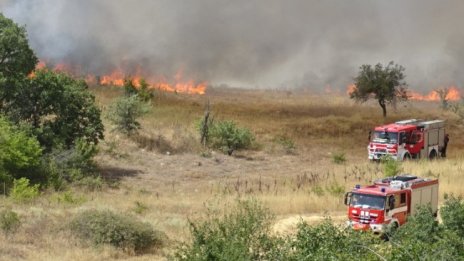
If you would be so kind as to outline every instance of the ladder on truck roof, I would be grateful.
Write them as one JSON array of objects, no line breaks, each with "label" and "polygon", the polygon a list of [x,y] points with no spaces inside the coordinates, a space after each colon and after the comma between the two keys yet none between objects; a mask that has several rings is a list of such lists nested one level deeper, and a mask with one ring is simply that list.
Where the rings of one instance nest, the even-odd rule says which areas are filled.
[{"label": "ladder on truck roof", "polygon": [[423,121],[419,119],[407,119],[409,120],[404,120],[395,122],[395,124],[402,125],[416,125],[421,122]]}]

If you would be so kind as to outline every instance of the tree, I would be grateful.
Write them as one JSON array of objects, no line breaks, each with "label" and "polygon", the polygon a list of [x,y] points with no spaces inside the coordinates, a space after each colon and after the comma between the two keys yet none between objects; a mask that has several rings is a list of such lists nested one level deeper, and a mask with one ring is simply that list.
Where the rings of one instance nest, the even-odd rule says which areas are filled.
[{"label": "tree", "polygon": [[143,78],[141,79],[140,80],[140,87],[138,90],[137,95],[139,96],[140,100],[144,102],[148,102],[151,101],[154,96],[154,94],[152,90],[150,90],[150,86]]},{"label": "tree", "polygon": [[99,139],[103,139],[103,135],[104,127],[100,117],[101,111],[95,104],[95,99],[92,93],[88,89],[87,84],[82,80],[76,80],[64,73],[50,71],[46,69],[36,70],[33,77],[29,77],[22,80],[17,89],[15,95],[10,101],[8,105],[8,113],[13,120],[19,122],[26,122],[31,125],[42,146],[48,149],[63,145],[68,148],[74,145],[77,139],[82,139],[87,142],[97,144]]},{"label": "tree", "polygon": [[440,99],[441,104],[441,108],[444,110],[447,110],[449,106],[449,100],[447,97],[450,91],[450,89],[445,87],[443,88],[441,88],[434,90],[438,95]]},{"label": "tree", "polygon": [[149,106],[140,100],[136,94],[131,96],[126,96],[122,97],[117,100],[110,106],[107,117],[112,123],[116,125],[115,129],[125,134],[130,135],[140,129],[140,123],[136,120],[149,111]]},{"label": "tree", "polygon": [[379,63],[374,66],[368,65],[362,65],[354,83],[355,87],[354,91],[350,93],[350,98],[362,103],[367,101],[368,99],[373,98],[377,100],[383,112],[384,119],[387,115],[386,105],[394,103],[398,101],[406,101],[408,98],[404,72],[405,68],[400,65],[391,62],[385,67]]},{"label": "tree", "polygon": [[33,71],[38,61],[38,60],[31,48],[29,47],[25,28],[18,25],[0,13],[0,110],[2,109],[3,105],[13,94],[14,87],[16,86],[16,81],[25,77]]},{"label": "tree", "polygon": [[125,95],[128,96],[137,95],[138,93],[138,91],[132,79],[131,78],[128,78],[124,79],[124,87]]}]

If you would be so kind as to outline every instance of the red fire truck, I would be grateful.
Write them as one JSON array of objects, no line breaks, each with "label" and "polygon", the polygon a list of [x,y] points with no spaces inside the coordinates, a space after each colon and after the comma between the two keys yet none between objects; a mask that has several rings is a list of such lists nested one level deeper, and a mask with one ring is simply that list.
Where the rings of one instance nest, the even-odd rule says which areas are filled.
[{"label": "red fire truck", "polygon": [[433,159],[441,156],[440,152],[444,145],[445,129],[445,122],[442,120],[434,120],[426,121],[414,119],[410,119],[375,127],[373,132],[370,136],[370,142],[368,146],[368,158],[371,160],[378,160],[387,155],[396,160],[419,159],[427,158]]},{"label": "red fire truck", "polygon": [[371,185],[363,186],[356,185],[352,191],[345,194],[345,203],[348,207],[348,219],[347,224],[351,227],[357,230],[371,230],[375,233],[382,233],[387,225],[397,227],[402,225],[406,222],[409,215],[414,215],[419,205],[430,205],[436,216],[438,205],[438,179],[421,178],[413,175],[401,175],[399,176],[391,177],[378,180]]}]

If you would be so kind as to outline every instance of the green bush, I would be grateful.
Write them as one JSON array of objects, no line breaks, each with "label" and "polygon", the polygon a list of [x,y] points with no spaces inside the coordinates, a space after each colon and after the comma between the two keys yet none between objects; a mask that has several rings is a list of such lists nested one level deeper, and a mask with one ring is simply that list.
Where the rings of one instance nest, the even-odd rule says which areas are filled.
[{"label": "green bush", "polygon": [[454,230],[448,229],[437,221],[430,206],[421,206],[415,215],[408,218],[408,222],[397,230],[393,235],[388,238],[391,245],[391,249],[387,254],[388,260],[461,260],[464,256],[464,251],[462,247],[464,241],[462,237],[457,236]]},{"label": "green bush", "polygon": [[93,179],[97,178],[96,165],[93,159],[96,154],[98,153],[97,146],[91,143],[87,143],[82,140],[78,140],[75,145],[67,149],[57,149],[48,154],[44,163],[44,168],[48,174],[49,185],[50,185],[56,190],[62,190],[66,188],[67,183],[73,182],[77,184],[82,185],[81,183],[85,183],[87,179]]},{"label": "green bush", "polygon": [[131,78],[128,78],[124,79],[124,92],[127,97],[134,96],[138,94],[138,91],[135,85],[133,80]]},{"label": "green bush", "polygon": [[440,214],[443,221],[443,225],[448,229],[456,232],[460,237],[464,238],[464,202],[462,196],[455,197],[454,195],[449,195],[445,194],[445,201],[444,205],[440,209]]},{"label": "green bush", "polygon": [[132,252],[138,254],[142,253],[154,247],[161,247],[165,238],[164,234],[158,231],[154,230],[150,224],[138,221],[132,217],[113,213],[110,211],[88,210],[79,214],[71,221],[70,230],[74,235],[95,245],[105,244],[109,244],[128,252]]},{"label": "green bush", "polygon": [[144,78],[140,79],[140,86],[138,90],[137,94],[140,100],[144,102],[148,102],[152,100],[154,96],[154,94],[152,90],[150,90],[149,85],[145,80]]},{"label": "green bush", "polygon": [[213,124],[210,130],[210,141],[213,147],[220,149],[224,152],[230,155],[236,150],[249,148],[254,140],[254,137],[250,130],[246,128],[241,128],[237,126],[235,122],[231,121],[220,121]]},{"label": "green bush", "polygon": [[349,229],[344,229],[336,225],[328,218],[321,223],[316,225],[310,225],[305,222],[299,222],[296,237],[288,239],[286,249],[290,249],[287,254],[285,260],[374,260],[379,260],[377,256],[377,251],[367,248],[374,248],[375,245],[381,243],[380,239],[375,237],[371,234],[358,233]]},{"label": "green bush", "polygon": [[135,205],[133,209],[134,212],[138,214],[142,214],[146,212],[149,208],[147,205],[139,201],[135,201]]},{"label": "green bush", "polygon": [[276,136],[273,141],[279,144],[284,148],[286,153],[291,154],[295,153],[296,147],[295,142],[290,138],[284,135],[278,135],[280,136]]},{"label": "green bush", "polygon": [[14,178],[15,179],[25,177],[31,179],[40,181],[41,176],[37,169],[40,165],[40,159],[42,154],[42,150],[36,138],[32,136],[25,130],[15,127],[3,117],[0,117],[0,181],[6,183],[10,188]]},{"label": "green bush", "polygon": [[381,162],[383,166],[383,170],[385,178],[386,177],[392,177],[398,175],[402,170],[401,162],[398,161],[394,159],[390,156],[385,156],[381,158]]},{"label": "green bush", "polygon": [[143,115],[149,112],[149,106],[145,103],[141,101],[137,95],[133,95],[119,98],[115,102],[110,105],[107,115],[107,118],[116,126],[115,129],[125,134],[130,135],[136,132],[141,126],[137,119]]},{"label": "green bush", "polygon": [[6,236],[16,232],[20,226],[21,222],[17,213],[9,209],[3,209],[0,213],[0,227],[5,235]]},{"label": "green bush", "polygon": [[341,152],[339,153],[334,153],[332,156],[332,161],[336,164],[342,164],[346,162],[346,160],[345,153]]},{"label": "green bush", "polygon": [[71,191],[67,191],[60,194],[56,194],[53,198],[59,203],[74,205],[77,205],[82,203],[85,202],[86,199],[82,196],[77,196],[73,193]]},{"label": "green bush", "polygon": [[30,186],[29,184],[29,180],[26,178],[21,178],[14,181],[13,187],[10,193],[10,196],[14,201],[19,202],[29,202],[33,200],[38,197],[39,193],[39,184],[34,185]]},{"label": "green bush", "polygon": [[181,260],[255,260],[266,259],[275,249],[275,242],[271,235],[271,226],[273,218],[269,211],[254,201],[239,201],[236,207],[229,212],[221,216],[213,213],[208,213],[208,219],[204,221],[194,222],[190,222],[190,229],[192,238],[192,242],[182,245],[175,254],[176,259]]}]

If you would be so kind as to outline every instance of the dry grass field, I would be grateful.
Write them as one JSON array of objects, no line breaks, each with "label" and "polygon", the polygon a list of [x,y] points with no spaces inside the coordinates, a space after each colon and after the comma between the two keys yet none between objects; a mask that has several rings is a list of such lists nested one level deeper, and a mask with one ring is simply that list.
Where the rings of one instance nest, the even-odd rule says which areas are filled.
[{"label": "dry grass field", "polygon": [[[375,102],[362,105],[355,104],[346,97],[334,95],[317,95],[301,92],[228,89],[211,89],[203,96],[193,96],[169,93],[157,93],[150,113],[142,119],[142,129],[138,135],[130,139],[111,130],[109,123],[105,121],[107,131],[97,159],[100,170],[107,183],[101,191],[89,191],[73,187],[66,192],[45,191],[35,203],[15,204],[8,198],[0,198],[0,206],[13,208],[20,216],[23,225],[15,235],[0,237],[0,256],[4,260],[166,260],[179,243],[189,239],[188,220],[203,218],[207,209],[220,212],[228,209],[237,199],[252,198],[259,200],[275,214],[279,232],[287,229],[285,222],[299,216],[314,220],[323,214],[343,218],[345,207],[342,203],[343,193],[356,184],[365,183],[383,175],[380,164],[367,162],[366,147],[369,128],[384,122],[380,109]],[[131,255],[110,247],[96,247],[87,246],[70,236],[65,228],[73,214],[92,208],[113,210],[120,213],[129,213],[163,231],[170,238],[162,250],[138,256]],[[394,111],[390,108],[387,122],[410,118],[435,118],[446,119],[450,140],[448,158],[444,160],[407,162],[402,165],[404,172],[427,177],[439,177],[441,201],[444,193],[463,194],[464,142],[461,138],[463,125],[454,114],[440,110],[437,103],[411,101],[401,105]],[[203,114],[207,100],[211,105],[211,111],[215,119],[230,119],[252,130],[257,137],[252,150],[236,152],[232,157],[200,146],[196,124]],[[104,110],[115,97],[122,94],[122,90],[105,87],[95,87],[91,90],[96,94],[98,103]],[[336,155],[344,155],[347,161],[337,164],[333,160]]]}]

